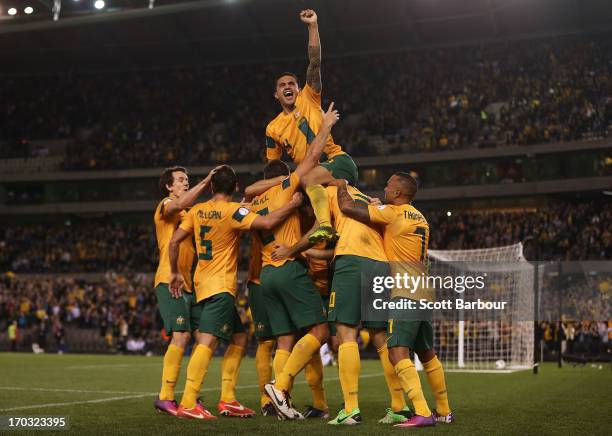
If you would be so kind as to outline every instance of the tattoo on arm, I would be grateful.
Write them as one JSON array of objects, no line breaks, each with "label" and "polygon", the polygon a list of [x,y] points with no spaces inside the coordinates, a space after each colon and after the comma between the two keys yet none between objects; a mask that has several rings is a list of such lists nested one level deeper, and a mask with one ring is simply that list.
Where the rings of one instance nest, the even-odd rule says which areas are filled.
[{"label": "tattoo on arm", "polygon": [[342,186],[338,188],[338,193],[337,195],[339,206],[342,212],[343,213],[353,219],[369,224],[371,223],[368,209],[367,205],[355,202],[350,195],[346,187]]},{"label": "tattoo on arm", "polygon": [[306,81],[317,93],[321,92],[322,88],[321,73],[321,46],[309,46],[308,49],[309,65],[307,71],[307,77]]}]

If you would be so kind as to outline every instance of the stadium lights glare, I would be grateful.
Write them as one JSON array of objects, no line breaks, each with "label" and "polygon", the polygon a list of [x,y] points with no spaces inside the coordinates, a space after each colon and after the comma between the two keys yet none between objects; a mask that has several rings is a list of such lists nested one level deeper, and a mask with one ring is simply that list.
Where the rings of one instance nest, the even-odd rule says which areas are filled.
[{"label": "stadium lights glare", "polygon": [[17,14],[17,9],[15,8],[9,8],[7,12],[8,12],[9,15],[13,16]]},{"label": "stadium lights glare", "polygon": [[94,4],[94,7],[99,10],[103,9],[105,6],[105,1],[103,0],[96,0]]},{"label": "stadium lights glare", "polygon": [[31,15],[34,11],[34,9],[32,7],[28,6],[25,9],[24,7],[24,12],[29,15],[30,13]]}]

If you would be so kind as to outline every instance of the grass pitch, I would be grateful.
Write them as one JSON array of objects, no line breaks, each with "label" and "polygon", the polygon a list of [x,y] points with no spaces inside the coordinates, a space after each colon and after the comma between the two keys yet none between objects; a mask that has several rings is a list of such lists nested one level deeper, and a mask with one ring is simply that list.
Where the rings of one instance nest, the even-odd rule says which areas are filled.
[{"label": "grass pitch", "polygon": [[[390,402],[378,360],[362,361],[362,378],[360,382],[360,406],[364,422],[361,426],[336,428],[319,421],[280,422],[273,418],[258,416],[253,419],[220,418],[214,422],[182,420],[154,412],[152,402],[159,388],[162,358],[97,355],[40,355],[13,353],[0,353],[0,416],[67,415],[70,421],[70,430],[53,432],[61,435],[120,434],[176,435],[199,434],[302,434],[315,435],[349,433],[353,435],[371,435],[407,431],[377,424]],[[542,366],[539,375],[535,376],[529,371],[505,374],[448,373],[447,380],[450,402],[457,421],[451,425],[439,425],[434,428],[407,430],[414,432],[432,434],[547,434],[572,435],[609,434],[612,419],[610,414],[612,375],[609,365],[600,370],[591,367],[558,369],[551,364]],[[246,357],[242,364],[237,398],[246,405],[258,410],[259,400],[254,360]],[[221,359],[215,358],[203,386],[202,396],[205,406],[215,413],[219,396]],[[342,401],[336,367],[325,368],[325,386],[331,412],[336,412]],[[310,392],[302,375],[296,381],[293,398],[300,409],[311,402]],[[431,407],[435,404],[429,392],[425,378],[420,376]],[[185,360],[177,389],[182,389],[187,364]],[[10,434],[27,433],[12,430]]]}]

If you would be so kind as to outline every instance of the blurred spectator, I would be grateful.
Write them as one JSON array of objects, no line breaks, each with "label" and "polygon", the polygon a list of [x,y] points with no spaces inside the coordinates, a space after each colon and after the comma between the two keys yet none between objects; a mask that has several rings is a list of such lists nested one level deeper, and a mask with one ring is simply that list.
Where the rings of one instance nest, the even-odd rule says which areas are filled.
[{"label": "blurred spectator", "polygon": [[[355,156],[430,151],[601,138],[607,136],[612,118],[611,40],[606,35],[595,38],[565,37],[546,40],[506,42],[484,46],[435,49],[324,60],[324,99],[336,101],[344,119],[335,132],[336,140]],[[280,71],[294,70],[301,75],[305,68],[302,62],[277,64],[181,69],[167,71],[69,75],[62,77],[9,78],[0,85],[0,121],[3,127],[0,148],[1,157],[24,157],[50,153],[28,146],[31,139],[66,138],[70,141],[63,167],[69,170],[164,166],[179,161],[192,165],[225,162],[251,162],[263,158],[265,125],[280,111],[270,92],[275,75]]]}]

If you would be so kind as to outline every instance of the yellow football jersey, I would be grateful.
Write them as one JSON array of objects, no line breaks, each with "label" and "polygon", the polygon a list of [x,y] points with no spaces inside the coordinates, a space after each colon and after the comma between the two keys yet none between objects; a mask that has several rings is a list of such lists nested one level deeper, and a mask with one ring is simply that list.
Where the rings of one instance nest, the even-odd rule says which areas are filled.
[{"label": "yellow football jersey", "polygon": [[[390,263],[392,275],[399,274],[421,275],[426,273],[425,267],[429,238],[429,226],[423,215],[410,204],[398,205],[391,205],[367,206],[371,222],[384,225],[383,236],[385,251]],[[421,298],[432,300],[434,295],[434,290],[423,286],[414,293],[410,294],[397,290],[393,290],[393,296],[401,295],[417,300]]]},{"label": "yellow football jersey", "polygon": [[[325,259],[321,259],[309,258],[308,260],[309,274],[315,286],[321,295],[329,295],[329,261]],[[321,242],[314,245],[312,248],[317,249],[324,250],[328,248],[328,246],[325,242]]]},{"label": "yellow football jersey", "polygon": [[[340,210],[337,199],[337,189],[334,185],[326,188],[328,193],[330,209],[335,230],[340,234],[335,251],[335,256],[344,255],[354,255],[364,257],[375,260],[387,262],[387,259],[384,250],[382,237],[378,230],[344,215]],[[352,186],[348,186],[348,191],[354,201],[362,202],[368,205],[368,197]]]},{"label": "yellow football jersey", "polygon": [[236,202],[218,201],[212,200],[193,206],[179,227],[188,232],[193,232],[197,250],[198,260],[194,278],[194,283],[196,298],[198,302],[217,294],[227,292],[235,296],[237,288],[237,269],[240,239],[240,232],[248,230],[257,216]]},{"label": "yellow football jersey", "polygon": [[[158,205],[154,215],[154,219],[158,249],[159,249],[159,262],[154,281],[154,287],[161,283],[170,283],[171,271],[169,259],[169,243],[175,230],[187,214],[184,210],[165,218],[162,216],[163,209],[168,203],[172,201],[170,198],[164,198]],[[192,280],[191,273],[195,251],[191,240],[185,240],[180,244],[179,251],[179,270],[185,279],[187,291],[192,292]]]},{"label": "yellow football jersey", "polygon": [[[259,237],[262,243],[261,253],[262,255],[262,267],[267,265],[280,266],[284,264],[288,260],[292,260],[295,258],[290,258],[280,261],[274,261],[271,256],[275,246],[281,244],[290,247],[297,243],[301,237],[299,213],[295,210],[279,225],[270,232],[259,231]],[[262,194],[254,198],[252,204],[252,211],[260,215],[265,215],[282,207],[289,203],[292,198],[294,193],[299,189],[299,174],[293,173],[279,184],[270,188]]]},{"label": "yellow football jersey", "polygon": [[260,238],[256,231],[251,233],[250,256],[248,278],[248,282],[252,282],[260,285],[260,275],[262,267],[262,256],[261,252],[262,248],[262,243]]},{"label": "yellow football jersey", "polygon": [[[294,110],[290,114],[281,113],[266,126],[266,156],[268,160],[280,159],[282,154],[284,148],[296,164],[300,163],[306,155],[309,146],[319,131],[322,123],[321,94],[314,91],[307,83],[297,96]],[[344,153],[339,145],[335,144],[333,138],[329,134],[324,152],[329,159]]]}]

